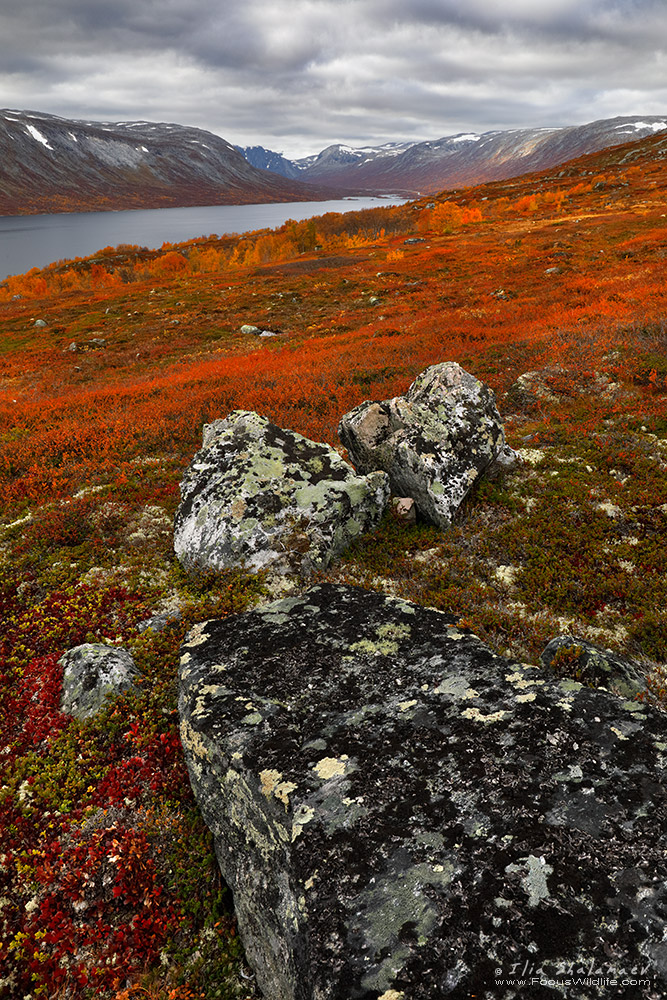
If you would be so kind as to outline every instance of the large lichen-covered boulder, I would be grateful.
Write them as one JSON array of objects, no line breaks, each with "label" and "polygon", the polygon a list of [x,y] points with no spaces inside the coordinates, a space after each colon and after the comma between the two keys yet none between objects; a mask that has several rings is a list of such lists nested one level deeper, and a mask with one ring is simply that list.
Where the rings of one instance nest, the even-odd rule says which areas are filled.
[{"label": "large lichen-covered boulder", "polygon": [[69,650],[62,656],[59,662],[63,668],[62,693],[60,707],[61,711],[81,720],[91,718],[102,708],[108,699],[129,690],[135,685],[139,672],[131,652],[121,647],[110,647],[100,643],[85,643]]},{"label": "large lichen-covered boulder", "polygon": [[388,478],[382,473],[359,475],[333,448],[280,428],[258,413],[238,410],[204,427],[202,449],[196,454],[181,483],[181,501],[175,517],[174,546],[177,557],[186,568],[221,569],[240,567],[308,577],[315,570],[323,569],[358,536],[377,527],[389,497]]},{"label": "large lichen-covered boulder", "polygon": [[[246,952],[266,1000],[427,1000],[479,996],[589,999],[591,984],[549,985],[601,970],[604,977],[651,979],[662,996],[667,990],[667,718],[657,710],[497,656],[450,616],[372,592],[328,584],[242,615],[203,623],[190,632],[183,647],[180,674],[181,735],[193,788],[214,838],[221,870],[232,890]],[[531,989],[517,987],[517,978],[527,969]],[[636,997],[636,985],[614,996]]]},{"label": "large lichen-covered boulder", "polygon": [[420,374],[403,396],[380,402],[364,402],[343,416],[337,432],[358,471],[383,470],[389,474],[392,494],[414,498],[419,514],[426,520],[442,528],[449,527],[456,512],[482,473],[499,458],[507,464],[513,453],[505,444],[503,427],[492,390],[452,361],[430,367]]}]

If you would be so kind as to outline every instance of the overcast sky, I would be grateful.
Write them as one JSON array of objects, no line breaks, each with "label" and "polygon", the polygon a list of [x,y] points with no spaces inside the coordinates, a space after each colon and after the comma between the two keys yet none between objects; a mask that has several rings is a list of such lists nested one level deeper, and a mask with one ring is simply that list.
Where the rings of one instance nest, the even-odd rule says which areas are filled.
[{"label": "overcast sky", "polygon": [[667,0],[211,0],[2,0],[0,15],[0,107],[44,111],[66,117],[113,121],[140,119],[175,122],[204,128],[240,145],[261,144],[294,157],[313,153],[333,142],[361,144],[434,138],[461,132],[520,127],[576,124],[616,115],[667,114]]}]

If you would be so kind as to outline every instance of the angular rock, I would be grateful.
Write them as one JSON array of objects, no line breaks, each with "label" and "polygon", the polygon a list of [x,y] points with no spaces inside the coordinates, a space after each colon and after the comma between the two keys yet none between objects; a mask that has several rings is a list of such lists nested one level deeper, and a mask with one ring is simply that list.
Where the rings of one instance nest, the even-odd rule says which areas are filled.
[{"label": "angular rock", "polygon": [[116,648],[96,643],[86,643],[68,650],[59,661],[63,668],[62,694],[60,708],[62,712],[81,720],[92,717],[101,709],[108,698],[113,697],[133,687],[139,672],[131,653],[123,648]]},{"label": "angular rock", "polygon": [[169,611],[157,612],[147,619],[137,624],[137,631],[141,633],[149,629],[155,632],[159,632],[163,631],[170,626],[175,625],[181,620],[182,614],[180,610],[176,609]]},{"label": "angular rock", "polygon": [[404,396],[381,402],[364,402],[342,417],[337,431],[357,470],[366,473],[377,469],[389,473],[392,494],[412,497],[422,518],[442,528],[449,527],[456,512],[476,481],[501,453],[507,454],[502,423],[496,407],[494,393],[487,387],[452,361],[430,367],[419,375]]},{"label": "angular rock", "polygon": [[632,661],[621,657],[611,651],[595,645],[583,639],[567,635],[561,635],[551,639],[539,657],[541,662],[545,667],[550,667],[561,676],[568,676],[589,686],[609,688],[626,698],[632,698],[646,690],[646,679],[638,665]]},{"label": "angular rock", "polygon": [[605,977],[651,979],[658,997],[667,992],[667,719],[659,711],[495,655],[451,616],[355,588],[327,584],[252,612],[196,626],[185,639],[180,672],[181,734],[193,789],[214,838],[221,871],[231,888],[245,948],[266,1000],[428,1000],[477,996],[519,997],[514,985],[496,986],[497,979],[515,979],[525,967],[537,980],[520,995],[588,1000],[591,985],[573,983],[563,990],[540,986],[539,979],[565,979],[599,970]]},{"label": "angular rock", "polygon": [[394,497],[392,500],[392,509],[395,515],[398,519],[406,524],[416,524],[416,507],[413,499],[409,497]]},{"label": "angular rock", "polygon": [[296,573],[303,577],[325,567],[359,535],[377,526],[388,500],[388,483],[385,474],[358,475],[330,446],[314,442],[294,432],[280,428],[256,413],[238,410],[204,428],[202,449],[196,454],[181,484],[181,501],[175,517],[174,544],[176,555],[186,568],[221,569],[243,566],[254,571],[265,569],[284,574]]}]

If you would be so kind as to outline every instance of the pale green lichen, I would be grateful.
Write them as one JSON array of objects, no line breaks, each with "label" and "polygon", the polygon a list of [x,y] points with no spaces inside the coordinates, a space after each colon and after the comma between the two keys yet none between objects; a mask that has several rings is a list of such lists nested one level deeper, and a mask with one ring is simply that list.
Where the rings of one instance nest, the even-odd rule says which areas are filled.
[{"label": "pale green lichen", "polygon": [[462,698],[467,697],[467,693],[470,689],[469,683],[466,677],[462,676],[455,676],[446,678],[435,688],[434,693],[448,695],[454,698]]},{"label": "pale green lichen", "polygon": [[242,724],[249,725],[256,725],[260,724],[263,720],[263,716],[258,712],[254,712],[247,715],[240,720]]},{"label": "pale green lichen", "polygon": [[377,656],[382,655],[389,656],[397,653],[399,649],[399,644],[393,641],[381,640],[374,642],[368,639],[363,639],[355,643],[351,644],[349,648],[351,652],[357,654]]},{"label": "pale green lichen", "polygon": [[509,713],[503,709],[499,711],[485,715],[476,707],[469,707],[461,713],[463,717],[486,724],[492,724],[503,720]]},{"label": "pale green lichen", "polygon": [[291,837],[293,843],[302,832],[304,826],[311,822],[315,816],[315,810],[311,807],[304,804],[300,804],[293,817]]},{"label": "pale green lichen", "polygon": [[349,767],[349,759],[347,755],[343,755],[339,758],[335,758],[329,757],[323,758],[314,765],[313,769],[317,776],[324,780],[328,780],[334,777],[344,775]]},{"label": "pale green lichen", "polygon": [[547,882],[547,876],[553,873],[553,868],[545,861],[544,857],[538,857],[530,855],[518,863],[506,866],[505,871],[509,874],[527,870],[525,875],[522,879],[523,886],[528,896],[528,905],[535,908],[542,899],[550,898]]},{"label": "pale green lichen", "polygon": [[377,634],[380,639],[393,639],[397,640],[410,637],[411,629],[407,624],[395,623],[390,622],[378,627]]}]

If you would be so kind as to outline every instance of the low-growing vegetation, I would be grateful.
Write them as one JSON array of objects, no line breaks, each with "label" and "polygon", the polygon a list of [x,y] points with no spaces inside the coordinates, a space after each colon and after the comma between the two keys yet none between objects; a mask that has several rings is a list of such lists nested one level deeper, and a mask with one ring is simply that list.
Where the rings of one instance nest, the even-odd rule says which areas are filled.
[{"label": "low-growing vegetation", "polygon": [[[492,386],[520,464],[481,483],[448,533],[391,516],[322,577],[376,589],[454,613],[500,653],[534,665],[548,639],[565,631],[635,659],[650,676],[648,698],[665,706],[667,645],[667,292],[664,275],[667,170],[645,139],[628,169],[625,147],[578,160],[561,171],[490,184],[392,209],[287,224],[275,232],[205,239],[152,252],[126,246],[10,279],[0,286],[0,617],[0,768],[0,992],[9,998],[164,1000],[250,998],[257,995],[237,937],[231,899],[218,874],[212,843],[191,796],[178,735],[176,673],[178,650],[187,629],[197,620],[237,613],[272,595],[270,583],[241,571],[188,578],[173,559],[171,529],[182,473],[200,444],[202,424],[237,408],[257,410],[283,426],[335,445],[339,417],[358,402],[401,394],[422,369],[439,361],[454,360]],[[61,655],[83,641],[129,647],[142,673],[138,686],[83,723],[60,713]],[[262,340],[240,329],[246,323],[276,334]]]}]

